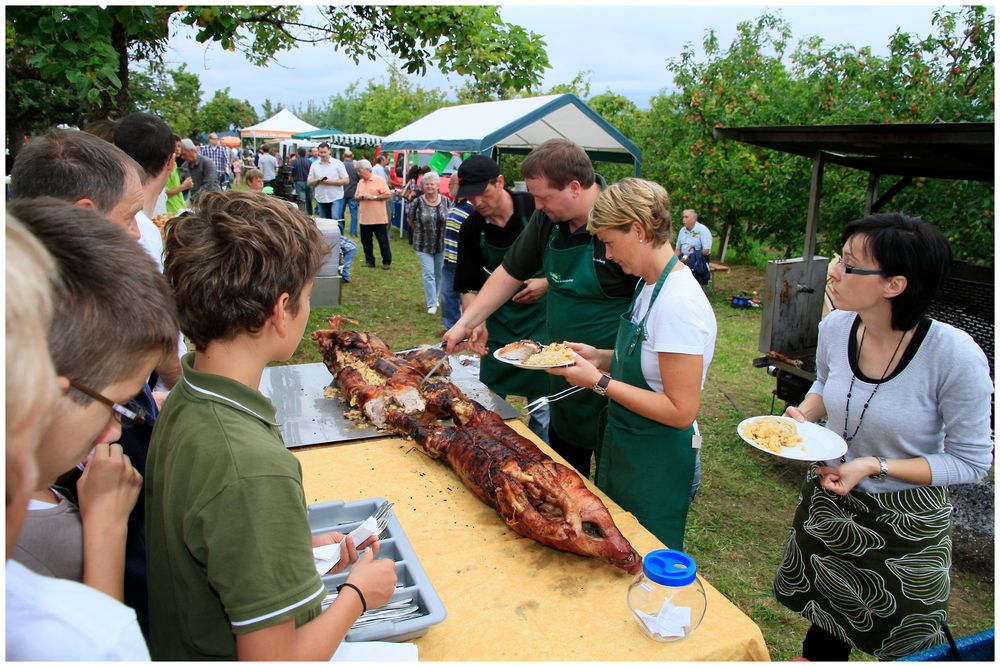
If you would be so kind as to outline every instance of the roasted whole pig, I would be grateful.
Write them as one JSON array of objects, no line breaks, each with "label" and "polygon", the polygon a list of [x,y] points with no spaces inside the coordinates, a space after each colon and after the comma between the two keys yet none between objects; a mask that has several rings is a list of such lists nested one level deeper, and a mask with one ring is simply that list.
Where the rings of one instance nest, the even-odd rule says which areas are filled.
[{"label": "roasted whole pig", "polygon": [[[420,373],[416,363],[394,356],[375,334],[339,330],[346,320],[330,317],[331,329],[312,334],[319,341],[325,360],[344,399],[356,406],[375,424],[391,428],[417,442],[430,456],[447,463],[478,498],[496,509],[502,518],[515,532],[553,548],[603,560],[632,574],[642,569],[642,559],[616,527],[606,507],[574,470],[552,460],[530,441],[509,427],[498,415],[466,397],[455,385],[444,382],[429,383],[419,392]],[[438,422],[442,419],[451,419],[451,424]]]}]

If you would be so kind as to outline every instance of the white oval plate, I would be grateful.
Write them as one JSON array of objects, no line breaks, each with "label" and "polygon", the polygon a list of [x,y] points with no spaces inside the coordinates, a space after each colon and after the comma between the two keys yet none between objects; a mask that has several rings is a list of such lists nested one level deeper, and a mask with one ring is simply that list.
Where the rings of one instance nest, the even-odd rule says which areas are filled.
[{"label": "white oval plate", "polygon": [[[847,444],[843,438],[834,432],[820,425],[810,422],[801,423],[789,417],[777,416],[756,416],[741,421],[737,428],[737,432],[743,440],[760,451],[783,458],[807,461],[817,461],[839,459],[847,450]],[[794,424],[802,441],[791,447],[785,447],[779,452],[774,452],[760,446],[744,434],[744,428],[752,422],[762,418],[783,420]]]},{"label": "white oval plate", "polygon": [[543,370],[549,368],[557,368],[571,365],[575,362],[572,360],[562,363],[548,366],[526,365],[518,361],[504,358],[498,353],[502,350],[498,349],[493,352],[493,357],[498,360],[504,363],[515,366],[522,369],[531,370]]}]

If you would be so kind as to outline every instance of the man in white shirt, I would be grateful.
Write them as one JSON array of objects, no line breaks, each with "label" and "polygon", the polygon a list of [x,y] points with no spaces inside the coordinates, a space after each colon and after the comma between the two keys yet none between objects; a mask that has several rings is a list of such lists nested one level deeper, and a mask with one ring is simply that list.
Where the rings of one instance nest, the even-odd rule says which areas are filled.
[{"label": "man in white shirt", "polygon": [[320,160],[311,165],[307,182],[309,186],[315,188],[315,196],[319,217],[338,221],[342,236],[344,232],[344,186],[349,183],[349,177],[346,169],[341,161],[332,157],[329,144],[324,142],[319,145]]},{"label": "man in white shirt", "polygon": [[683,227],[678,231],[676,247],[681,261],[686,263],[700,284],[705,285],[709,282],[709,256],[711,252],[712,236],[708,228],[697,220],[697,212],[692,209],[684,209],[683,214]]}]

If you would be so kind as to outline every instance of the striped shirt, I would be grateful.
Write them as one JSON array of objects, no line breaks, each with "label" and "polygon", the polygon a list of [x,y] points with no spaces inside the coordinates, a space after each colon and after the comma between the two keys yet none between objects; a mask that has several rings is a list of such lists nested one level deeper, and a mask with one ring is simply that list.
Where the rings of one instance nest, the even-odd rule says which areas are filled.
[{"label": "striped shirt", "polygon": [[469,201],[464,199],[459,199],[451,208],[448,212],[446,221],[444,247],[444,261],[453,265],[457,264],[459,231],[462,225],[474,209],[473,205]]}]

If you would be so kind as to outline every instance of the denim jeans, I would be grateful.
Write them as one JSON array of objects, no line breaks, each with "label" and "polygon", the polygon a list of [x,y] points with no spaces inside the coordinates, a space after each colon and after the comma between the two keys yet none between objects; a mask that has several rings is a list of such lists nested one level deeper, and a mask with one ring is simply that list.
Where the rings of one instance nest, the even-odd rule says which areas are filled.
[{"label": "denim jeans", "polygon": [[344,216],[345,204],[345,200],[342,198],[331,202],[331,214],[332,219],[337,220],[339,225],[342,236],[344,234],[345,226]]},{"label": "denim jeans", "polygon": [[700,448],[696,453],[696,458],[692,486],[690,496],[692,503],[700,487],[702,474],[700,455]]},{"label": "denim jeans", "polygon": [[358,200],[352,198],[347,201],[347,205],[350,211],[351,218],[350,229],[350,235],[356,237],[358,236],[358,217],[359,213],[358,211],[359,207]]},{"label": "denim jeans", "polygon": [[312,215],[313,209],[309,188],[306,181],[294,180],[295,191],[298,201],[305,202],[305,208],[307,215]]},{"label": "denim jeans", "polygon": [[458,320],[461,316],[461,295],[454,291],[454,278],[456,266],[454,263],[444,262],[441,274],[441,283],[440,288],[442,312],[442,321],[445,329],[450,329]]},{"label": "denim jeans", "polygon": [[360,233],[366,264],[369,266],[375,266],[375,259],[372,238],[374,234],[378,242],[383,266],[387,266],[391,265],[392,259],[388,236],[388,224],[360,225]]},{"label": "denim jeans", "polygon": [[423,286],[427,307],[429,308],[438,306],[442,279],[443,251],[434,254],[416,251],[416,255],[421,268]]},{"label": "denim jeans", "polygon": [[316,206],[319,213],[319,217],[338,221],[342,236],[344,231],[344,222],[343,218],[344,208],[344,198],[330,202],[317,202]]},{"label": "denim jeans", "polygon": [[342,236],[340,242],[340,248],[343,260],[343,264],[341,268],[341,276],[345,282],[350,282],[350,268],[358,251],[358,247],[356,243],[350,239]]}]

